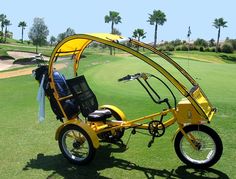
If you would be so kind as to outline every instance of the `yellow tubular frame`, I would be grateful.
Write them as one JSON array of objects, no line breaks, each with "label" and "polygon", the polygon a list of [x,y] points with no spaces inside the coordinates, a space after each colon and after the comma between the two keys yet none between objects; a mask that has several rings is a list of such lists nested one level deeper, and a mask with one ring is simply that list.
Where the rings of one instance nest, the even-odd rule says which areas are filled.
[{"label": "yellow tubular frame", "polygon": [[[78,34],[66,38],[59,43],[54,49],[50,58],[49,65],[49,70],[50,86],[54,91],[53,95],[57,101],[60,108],[65,118],[68,119],[60,103],[60,99],[57,91],[55,87],[53,76],[53,65],[58,56],[62,53],[70,54],[74,51],[69,51],[61,52],[61,48],[64,47],[63,45],[77,39],[85,42],[80,46],[80,49],[75,48],[77,53],[76,54],[76,58],[74,61],[74,75],[77,76],[77,72],[79,65],[80,57],[84,50],[90,43],[94,41],[107,45],[111,46],[124,51],[134,56],[148,64],[158,71],[172,83],[179,91],[182,95],[188,99],[194,108],[201,117],[199,120],[205,119],[207,121],[211,120],[215,112],[213,109],[213,107],[202,90],[197,83],[187,72],[168,56],[149,45],[132,39],[129,40],[130,43],[146,48],[150,50],[167,61],[171,64],[177,69],[189,80],[191,84],[199,89],[199,94],[203,97],[210,109],[210,113],[204,110],[194,97],[193,94],[190,94],[185,86],[181,83],[172,75],[161,66],[148,57],[143,54],[128,47],[119,43],[120,42],[116,41],[122,39],[122,37],[108,34],[106,39],[106,34],[101,35],[85,34]],[[97,123],[92,124],[90,129],[97,133],[104,132],[124,127],[125,128],[133,127],[143,129],[148,129],[148,125],[140,124],[142,125],[136,124],[139,122],[148,119],[152,120],[159,116],[164,116],[168,113],[172,113],[173,117],[163,123],[166,128],[176,122],[177,118],[176,113],[176,109],[171,109],[129,121],[126,121],[126,117],[122,111],[115,107],[110,105],[105,105],[100,108],[107,108],[113,110],[118,113],[121,118],[123,122],[121,123],[111,121],[104,125]],[[73,120],[72,123],[79,126],[82,125],[81,127],[85,127],[95,141],[95,146],[97,146],[97,140],[94,136],[94,133],[89,130],[87,124],[82,124]],[[179,124],[179,130],[185,135],[183,129],[183,125]],[[64,125],[64,124],[57,130],[57,136]],[[188,136],[184,136],[190,141],[191,141]],[[72,122],[67,122],[66,125],[71,123]],[[110,125],[112,127],[106,127]],[[87,125],[87,127],[84,126]]]}]

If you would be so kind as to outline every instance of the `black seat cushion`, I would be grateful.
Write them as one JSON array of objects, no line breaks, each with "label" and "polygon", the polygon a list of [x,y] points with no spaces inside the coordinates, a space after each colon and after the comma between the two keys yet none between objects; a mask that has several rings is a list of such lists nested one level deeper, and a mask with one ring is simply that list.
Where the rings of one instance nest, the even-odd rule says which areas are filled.
[{"label": "black seat cushion", "polygon": [[112,115],[111,111],[107,109],[99,109],[101,110],[96,110],[88,115],[88,121],[105,121],[106,119],[111,117]]}]

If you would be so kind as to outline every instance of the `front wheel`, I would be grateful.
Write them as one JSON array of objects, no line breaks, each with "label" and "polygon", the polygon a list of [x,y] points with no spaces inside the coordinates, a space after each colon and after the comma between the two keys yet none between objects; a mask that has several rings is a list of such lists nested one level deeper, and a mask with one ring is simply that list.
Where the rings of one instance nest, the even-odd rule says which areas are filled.
[{"label": "front wheel", "polygon": [[92,141],[88,134],[81,127],[73,125],[68,125],[63,128],[59,134],[59,140],[58,138],[59,147],[61,151],[65,158],[67,158],[71,163],[79,165],[87,164],[88,163],[94,158],[96,150],[93,146]]},{"label": "front wheel", "polygon": [[181,161],[190,166],[196,168],[206,168],[210,167],[215,164],[219,160],[221,156],[223,151],[223,147],[222,142],[219,136],[214,130],[207,126],[203,125],[190,125],[183,128],[183,129],[195,146],[195,147],[192,146],[188,140],[184,136],[180,130],[178,133],[175,139],[174,145],[177,156],[179,157]]}]

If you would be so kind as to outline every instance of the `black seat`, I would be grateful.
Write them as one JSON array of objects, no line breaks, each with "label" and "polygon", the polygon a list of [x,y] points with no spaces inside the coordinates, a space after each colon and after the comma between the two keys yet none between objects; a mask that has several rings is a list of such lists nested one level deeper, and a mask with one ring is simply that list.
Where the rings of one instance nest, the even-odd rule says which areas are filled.
[{"label": "black seat", "polygon": [[71,92],[80,106],[80,110],[81,112],[84,117],[88,118],[88,121],[103,121],[110,117],[111,117],[112,114],[110,110],[104,109],[99,109],[98,111],[98,104],[97,99],[95,95],[89,86],[84,76],[82,75],[83,76],[79,76],[72,79],[66,80],[67,83]]},{"label": "black seat", "polygon": [[111,117],[112,115],[111,111],[107,109],[99,109],[101,110],[96,110],[88,115],[88,121],[105,121],[106,119]]}]

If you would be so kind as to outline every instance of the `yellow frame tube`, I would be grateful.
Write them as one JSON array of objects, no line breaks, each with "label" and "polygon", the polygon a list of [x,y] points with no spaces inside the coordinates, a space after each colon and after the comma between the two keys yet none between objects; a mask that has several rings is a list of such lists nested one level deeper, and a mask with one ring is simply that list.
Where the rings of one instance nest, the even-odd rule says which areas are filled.
[{"label": "yellow frame tube", "polygon": [[[170,112],[174,114],[173,116],[175,116],[175,111],[174,109],[170,109],[159,113],[152,114],[147,116],[132,120],[128,121],[124,121],[120,122],[120,121],[117,123],[112,121],[108,121],[103,125],[99,127],[101,128],[95,128],[96,133],[100,133],[121,128],[131,128],[144,129],[148,129],[148,125],[146,124],[137,124],[137,122],[143,121],[148,119],[153,120],[154,120],[155,117],[161,116],[163,115],[164,116]],[[171,118],[164,122],[163,123],[165,127],[166,128],[170,126],[176,122],[176,118],[174,117]],[[112,126],[114,123],[114,126],[112,127],[106,128],[108,125]],[[92,124],[93,126],[93,123]]]}]

